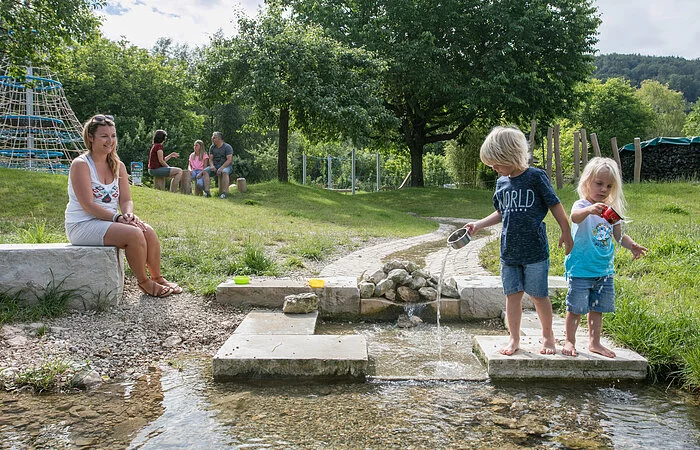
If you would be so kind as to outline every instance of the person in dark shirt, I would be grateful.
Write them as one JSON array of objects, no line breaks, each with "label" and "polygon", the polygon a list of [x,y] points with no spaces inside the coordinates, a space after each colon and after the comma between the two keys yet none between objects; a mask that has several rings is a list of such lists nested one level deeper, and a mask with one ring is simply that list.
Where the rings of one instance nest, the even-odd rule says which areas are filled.
[{"label": "person in dark shirt", "polygon": [[480,149],[480,159],[500,175],[493,198],[495,211],[487,217],[464,225],[471,236],[483,228],[502,222],[500,255],[501,263],[501,277],[506,298],[506,313],[510,335],[508,344],[498,351],[503,355],[513,355],[520,347],[520,327],[522,315],[522,298],[525,292],[533,299],[542,328],[542,340],[541,354],[555,354],[555,340],[552,328],[552,310],[548,289],[549,249],[544,218],[550,210],[562,231],[558,246],[564,246],[567,256],[571,251],[573,243],[567,215],[545,172],[528,166],[528,145],[524,134],[516,127],[499,127],[493,129],[486,138]]},{"label": "person in dark shirt", "polygon": [[232,160],[233,150],[230,144],[223,141],[223,134],[217,131],[212,134],[212,144],[209,150],[209,163],[208,172],[211,177],[221,176],[219,189],[220,193],[220,198],[225,199],[228,195],[230,176],[232,169]]}]

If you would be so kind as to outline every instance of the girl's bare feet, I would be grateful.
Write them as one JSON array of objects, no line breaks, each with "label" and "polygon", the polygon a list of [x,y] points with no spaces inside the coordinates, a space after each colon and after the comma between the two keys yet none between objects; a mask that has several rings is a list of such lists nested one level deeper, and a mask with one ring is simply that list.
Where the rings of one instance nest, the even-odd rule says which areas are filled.
[{"label": "girl's bare feet", "polygon": [[562,354],[567,356],[571,356],[575,357],[578,356],[577,352],[575,348],[575,344],[569,341],[566,341],[562,349]]},{"label": "girl's bare feet", "polygon": [[499,353],[504,355],[509,356],[513,355],[519,348],[519,341],[517,341],[511,338],[506,346],[502,348],[498,351]]},{"label": "girl's bare feet", "polygon": [[591,344],[589,346],[589,351],[600,354],[609,358],[614,358],[616,355],[613,351],[599,344],[595,345]]},{"label": "girl's bare feet", "polygon": [[553,336],[552,336],[548,338],[543,338],[543,344],[541,349],[540,350],[540,354],[547,355],[552,355],[556,354],[555,340]]}]

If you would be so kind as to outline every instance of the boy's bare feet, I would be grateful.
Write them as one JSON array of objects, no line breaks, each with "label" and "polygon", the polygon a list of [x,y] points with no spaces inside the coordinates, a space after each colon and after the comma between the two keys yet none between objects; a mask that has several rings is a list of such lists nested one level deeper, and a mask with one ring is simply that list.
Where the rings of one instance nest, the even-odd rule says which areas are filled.
[{"label": "boy's bare feet", "polygon": [[600,354],[609,358],[615,358],[616,354],[611,350],[599,344],[597,345],[590,344],[589,347],[589,351]]},{"label": "boy's bare feet", "polygon": [[575,348],[575,344],[567,340],[564,344],[563,348],[562,349],[562,354],[567,356],[571,356],[575,357],[578,356],[577,352]]},{"label": "boy's bare feet", "polygon": [[498,352],[503,355],[510,356],[514,354],[519,348],[519,341],[516,341],[512,339],[510,339],[507,345],[499,350]]}]

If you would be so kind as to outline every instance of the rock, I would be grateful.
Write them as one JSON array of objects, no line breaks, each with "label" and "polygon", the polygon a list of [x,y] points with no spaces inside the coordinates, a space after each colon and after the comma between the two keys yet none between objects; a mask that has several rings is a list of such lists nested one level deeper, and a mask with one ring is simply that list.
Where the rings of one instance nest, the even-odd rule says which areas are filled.
[{"label": "rock", "polygon": [[182,338],[178,335],[172,335],[165,339],[165,340],[162,344],[163,347],[170,348],[175,347],[182,343]]},{"label": "rock", "polygon": [[406,314],[402,314],[398,317],[397,326],[401,328],[412,328],[423,322],[421,318],[417,316],[409,316]]},{"label": "rock", "polygon": [[426,285],[426,279],[425,279],[421,277],[412,277],[410,281],[407,285],[409,287],[414,290],[418,290],[422,288]]},{"label": "rock", "polygon": [[437,300],[437,290],[431,287],[423,287],[418,290],[418,292],[420,296],[424,301],[433,302]]},{"label": "rock", "polygon": [[87,389],[98,386],[103,383],[101,376],[94,370],[90,368],[85,368],[74,375],[71,381],[72,385],[80,389]]},{"label": "rock", "polygon": [[405,269],[398,268],[392,270],[388,273],[387,278],[391,279],[396,285],[401,285],[405,283],[405,282],[410,276]]},{"label": "rock", "polygon": [[422,278],[428,281],[431,277],[430,273],[427,270],[419,268],[411,272],[411,275],[415,278]]},{"label": "rock", "polygon": [[458,291],[455,286],[453,286],[444,282],[443,283],[441,289],[441,298],[460,298],[459,292]]},{"label": "rock", "polygon": [[397,300],[396,299],[396,293],[395,289],[391,288],[392,289],[388,289],[384,294],[385,298],[386,298],[391,301]]},{"label": "rock", "polygon": [[300,293],[302,294],[289,295],[285,297],[283,308],[283,313],[296,314],[304,314],[312,312],[318,309],[319,302],[318,297],[315,293]]},{"label": "rock", "polygon": [[8,346],[11,347],[17,348],[26,346],[28,342],[27,338],[21,335],[16,335],[6,340]]},{"label": "rock", "polygon": [[371,282],[367,281],[363,281],[359,283],[359,292],[360,298],[371,298],[374,294],[375,288],[375,284]]},{"label": "rock", "polygon": [[411,274],[413,274],[413,272],[419,269],[418,265],[411,261],[409,261],[405,263],[405,269]]},{"label": "rock", "polygon": [[22,330],[20,327],[4,324],[0,329],[0,337],[1,337],[5,339],[10,339],[10,338],[19,334],[22,334]]},{"label": "rock", "polygon": [[382,270],[377,270],[371,275],[370,275],[368,280],[375,284],[375,285],[386,278],[386,273]]},{"label": "rock", "polygon": [[391,279],[385,278],[377,283],[375,287],[373,295],[377,297],[383,296],[389,290],[394,288],[394,283]]},{"label": "rock", "polygon": [[397,289],[397,297],[398,297],[407,303],[415,303],[419,302],[420,298],[418,291],[414,290],[407,286],[399,286]]},{"label": "rock", "polygon": [[388,262],[382,267],[383,272],[388,273],[390,273],[392,270],[401,269],[405,270],[405,263],[402,262],[397,260],[392,260]]}]

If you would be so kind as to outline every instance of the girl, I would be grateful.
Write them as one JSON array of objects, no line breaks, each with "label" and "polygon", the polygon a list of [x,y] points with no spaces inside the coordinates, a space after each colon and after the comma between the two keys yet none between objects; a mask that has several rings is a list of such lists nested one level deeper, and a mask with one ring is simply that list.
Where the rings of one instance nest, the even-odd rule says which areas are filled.
[{"label": "girl", "polygon": [[[124,250],[130,267],[137,279],[139,288],[146,294],[156,297],[164,297],[182,292],[182,288],[175,283],[168,282],[161,274],[160,243],[153,228],[135,216],[133,203],[131,198],[127,171],[117,154],[117,137],[113,116],[99,114],[94,116],[84,124],[83,137],[87,152],[74,159],[70,167],[68,182],[68,193],[69,199],[65,213],[65,227],[68,240],[74,245],[99,246],[115,246]],[[151,272],[149,279],[146,268]]]},{"label": "girl", "polygon": [[523,294],[527,292],[535,305],[542,328],[542,341],[541,354],[555,354],[555,340],[552,327],[552,307],[549,297],[548,281],[549,263],[549,249],[544,218],[550,210],[561,229],[560,246],[564,246],[568,255],[573,243],[566,213],[545,172],[528,166],[529,155],[527,139],[517,127],[494,127],[480,148],[480,159],[500,175],[493,198],[495,211],[487,217],[464,225],[470,235],[474,235],[479,229],[502,222],[500,258],[501,262],[501,276],[506,302],[506,312],[510,337],[508,342],[498,353],[510,356],[519,349]]},{"label": "girl", "polygon": [[153,137],[153,144],[149,154],[148,169],[148,173],[155,177],[169,177],[173,178],[170,185],[170,191],[174,193],[178,191],[182,174],[182,169],[175,167],[170,167],[167,163],[168,160],[179,157],[178,153],[172,152],[168,155],[164,157],[163,144],[167,138],[167,133],[163,130],[156,130]]},{"label": "girl", "polygon": [[613,237],[625,248],[631,251],[634,259],[646,255],[647,249],[639,245],[630,237],[622,234],[620,222],[611,224],[601,216],[609,206],[622,217],[625,212],[625,201],[622,189],[622,178],[616,162],[609,158],[595,157],[588,162],[583,172],[577,188],[580,199],[574,203],[571,211],[572,231],[574,242],[574,249],[565,259],[566,276],[569,284],[566,299],[567,306],[565,343],[562,353],[569,356],[577,356],[575,335],[582,314],[588,314],[589,351],[611,358],[615,358],[615,353],[601,344],[602,312],[614,312],[614,248]]},{"label": "girl", "polygon": [[191,180],[196,180],[196,184],[204,190],[204,197],[210,197],[210,179],[208,171],[203,169],[208,166],[209,157],[204,148],[204,144],[202,140],[197,140],[194,144],[193,151],[189,156],[189,168],[191,175]]}]

